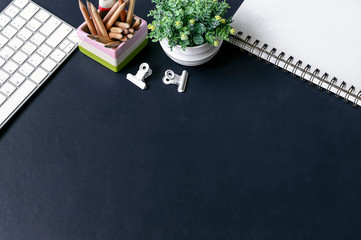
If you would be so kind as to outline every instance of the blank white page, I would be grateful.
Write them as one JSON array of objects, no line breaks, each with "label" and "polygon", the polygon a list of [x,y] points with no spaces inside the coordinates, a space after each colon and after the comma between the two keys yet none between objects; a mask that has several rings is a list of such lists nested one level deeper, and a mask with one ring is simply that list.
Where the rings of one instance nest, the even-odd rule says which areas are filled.
[{"label": "blank white page", "polygon": [[286,56],[293,56],[296,61],[301,60],[305,64],[311,65],[313,69],[318,68],[323,73],[328,73],[330,77],[334,77],[338,78],[337,84],[339,85],[342,81],[346,82],[346,90],[353,85],[356,89],[356,95],[361,89],[361,0],[297,0],[245,0],[234,16],[234,21],[233,26],[236,30],[243,32],[242,38],[248,35],[252,37],[252,42],[256,39],[260,41],[261,46],[265,43],[281,52],[285,52]]}]

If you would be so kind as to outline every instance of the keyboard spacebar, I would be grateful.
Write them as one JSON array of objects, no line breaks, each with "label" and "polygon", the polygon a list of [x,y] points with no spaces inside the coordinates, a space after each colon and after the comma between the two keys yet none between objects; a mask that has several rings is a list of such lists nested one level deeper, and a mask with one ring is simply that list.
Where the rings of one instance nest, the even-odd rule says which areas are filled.
[{"label": "keyboard spacebar", "polygon": [[3,123],[13,112],[24,100],[36,87],[36,85],[27,79],[10,98],[0,107],[0,125],[4,124]]}]

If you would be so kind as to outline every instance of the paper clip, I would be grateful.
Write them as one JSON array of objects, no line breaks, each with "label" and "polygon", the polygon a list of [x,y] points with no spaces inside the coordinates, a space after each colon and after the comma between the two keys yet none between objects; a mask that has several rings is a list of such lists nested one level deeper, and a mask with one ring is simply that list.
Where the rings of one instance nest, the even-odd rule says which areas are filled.
[{"label": "paper clip", "polygon": [[152,73],[152,71],[147,63],[142,63],[140,66],[138,71],[136,75],[135,76],[129,73],[127,74],[126,78],[134,84],[143,90],[147,88],[147,86],[145,82],[144,83],[145,78],[149,77]]},{"label": "paper clip", "polygon": [[173,84],[178,85],[178,92],[184,92],[187,84],[188,74],[189,73],[185,70],[183,71],[181,76],[180,76],[176,74],[171,70],[167,70],[165,73],[165,75],[162,80],[165,84]]}]

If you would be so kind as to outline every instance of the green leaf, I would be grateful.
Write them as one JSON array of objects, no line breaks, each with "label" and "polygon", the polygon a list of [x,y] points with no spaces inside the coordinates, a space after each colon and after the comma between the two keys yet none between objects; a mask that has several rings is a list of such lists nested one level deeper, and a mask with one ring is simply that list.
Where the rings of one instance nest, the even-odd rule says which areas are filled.
[{"label": "green leaf", "polygon": [[193,41],[195,45],[202,45],[204,42],[204,38],[200,35],[196,35],[193,37]]}]

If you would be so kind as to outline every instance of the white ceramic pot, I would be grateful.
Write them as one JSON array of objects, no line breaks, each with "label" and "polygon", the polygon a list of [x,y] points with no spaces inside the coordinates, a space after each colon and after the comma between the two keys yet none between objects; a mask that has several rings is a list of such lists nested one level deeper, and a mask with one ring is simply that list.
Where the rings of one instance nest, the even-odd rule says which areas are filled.
[{"label": "white ceramic pot", "polygon": [[187,47],[185,51],[179,46],[173,47],[172,52],[170,49],[167,39],[163,39],[160,43],[165,53],[174,61],[182,65],[187,66],[197,66],[205,63],[212,59],[216,54],[218,52],[223,41],[220,41],[219,45],[216,47],[206,43],[202,45],[193,47]]}]

